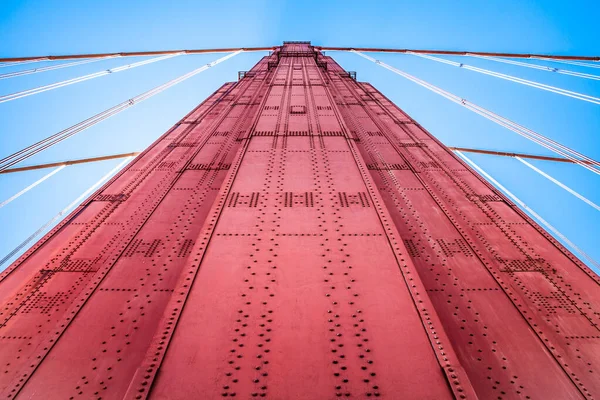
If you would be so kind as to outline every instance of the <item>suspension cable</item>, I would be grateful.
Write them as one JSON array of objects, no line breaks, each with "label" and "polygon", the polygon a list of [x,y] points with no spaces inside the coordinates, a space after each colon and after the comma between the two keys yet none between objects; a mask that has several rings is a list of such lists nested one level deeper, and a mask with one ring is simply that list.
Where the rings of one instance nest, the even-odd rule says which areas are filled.
[{"label": "suspension cable", "polygon": [[354,53],[418,84],[490,120],[554,152],[595,173],[600,175],[600,163],[580,153],[544,136],[475,104],[468,101],[407,73],[355,50],[350,51]]},{"label": "suspension cable", "polygon": [[583,258],[584,258],[596,268],[596,271],[600,271],[600,264],[589,255],[576,245],[533,210],[515,195],[497,181],[485,171],[460,151],[455,151],[462,159],[481,174],[509,197],[523,209],[533,216],[537,221],[543,225],[556,236],[569,246]]},{"label": "suspension cable", "polygon": [[124,160],[111,170],[83,193],[38,229],[4,257],[0,261],[0,267],[9,260],[22,249],[26,246],[40,234],[70,210],[77,205],[96,189],[124,166],[128,162],[133,158],[131,157]]},{"label": "suspension cable", "polygon": [[522,62],[518,61],[487,56],[481,56],[474,54],[468,54],[469,56],[498,62],[515,65],[526,67],[534,69],[540,70],[578,77],[595,80],[600,80],[600,75],[596,75],[584,73],[577,72],[563,69],[555,68],[541,65]]},{"label": "suspension cable", "polygon": [[[353,51],[357,54],[367,59],[428,89],[456,103],[464,106],[472,111],[477,113],[508,129],[512,130],[521,135],[579,164],[583,162],[575,157],[579,157],[593,165],[600,166],[598,162],[548,138],[489,111],[455,95],[454,95],[411,75],[365,55],[359,52]],[[565,151],[570,152],[570,155],[565,153]]]},{"label": "suspension cable", "polygon": [[79,159],[61,161],[41,164],[31,165],[20,167],[12,168],[1,171],[0,170],[0,174],[14,173],[19,172],[41,169],[51,168],[61,166],[66,166],[78,164],[89,163],[108,160],[113,159],[124,158],[132,156],[137,156],[141,152],[130,152],[128,153],[124,153],[116,154],[94,157]]},{"label": "suspension cable", "polygon": [[49,61],[51,60],[47,57],[39,57],[41,58],[30,59],[32,60],[14,61],[8,62],[0,64],[0,68],[13,66],[17,65],[21,65],[39,62],[44,61]]},{"label": "suspension cable", "polygon": [[576,92],[571,91],[553,86],[508,75],[481,68],[476,67],[465,64],[444,59],[428,55],[409,52],[407,53],[415,56],[432,60],[461,68],[470,70],[491,76],[510,81],[523,84],[524,85],[559,94],[580,100],[600,105],[600,98]]},{"label": "suspension cable", "polygon": [[0,203],[0,208],[1,208],[8,204],[19,197],[35,187],[52,176],[57,173],[61,170],[67,166],[65,165],[60,166],[33,183],[4,201]]},{"label": "suspension cable", "polygon": [[[279,46],[273,45],[264,47],[241,47],[219,48],[197,49],[178,49],[151,51],[123,52],[101,53],[74,54],[66,55],[31,56],[27,57],[11,57],[13,58],[0,57],[0,63],[14,63],[35,60],[41,60],[52,61],[72,59],[79,59],[100,58],[108,56],[133,57],[146,56],[155,56],[169,54],[173,54],[182,52],[186,54],[230,53],[240,50],[247,52],[272,51],[276,50]],[[593,58],[582,56],[583,57],[567,56],[568,59],[588,60]],[[497,55],[504,56],[507,54],[485,53],[487,55]],[[562,56],[552,56],[560,58]],[[537,55],[541,57],[546,55]],[[528,59],[531,56],[527,55]]]},{"label": "suspension cable", "polygon": [[535,171],[552,182],[592,207],[599,211],[600,211],[600,206],[599,206],[593,202],[577,192],[556,179],[530,163],[522,159],[521,157],[515,156],[514,158],[516,159],[531,169]]},{"label": "suspension cable", "polygon": [[238,54],[244,50],[239,50],[203,66],[136,96],[74,125],[66,129],[48,137],[0,160],[0,171],[3,171],[16,164],[80,132],[116,114],[171,87],[188,79]]},{"label": "suspension cable", "polygon": [[[510,157],[518,157],[541,160],[556,162],[567,163],[573,163],[572,160],[560,157],[556,157],[539,155],[520,153],[482,149],[467,148],[463,147],[447,146],[451,150],[458,150],[464,152],[484,154],[499,156]],[[0,172],[0,174],[4,173],[9,171]]]},{"label": "suspension cable", "polygon": [[51,90],[92,79],[129,69],[152,63],[180,55],[185,53],[177,53],[150,59],[114,68],[108,69],[79,77],[66,80],[43,86],[22,91],[2,96],[0,96],[0,103],[6,102]]},{"label": "suspension cable", "polygon": [[555,58],[547,57],[530,57],[533,59],[537,59],[555,62],[557,63],[561,63],[573,65],[588,67],[593,68],[600,68],[600,64],[593,64],[576,61],[570,60],[564,60]]},{"label": "suspension cable", "polygon": [[[533,141],[578,164],[585,164],[597,166],[600,165],[600,163],[553,140],[528,129],[505,118],[491,112],[472,103],[468,103],[465,99],[465,104],[473,111],[503,126],[520,134],[524,133],[529,140]],[[575,158],[580,157],[581,159]]]},{"label": "suspension cable", "polygon": [[72,62],[70,63],[65,63],[57,65],[53,65],[45,67],[31,69],[27,70],[8,73],[0,74],[0,79],[6,79],[26,75],[48,71],[53,70],[65,68],[73,66],[85,64],[103,60],[118,57],[116,56],[107,56],[109,57],[98,58]]}]

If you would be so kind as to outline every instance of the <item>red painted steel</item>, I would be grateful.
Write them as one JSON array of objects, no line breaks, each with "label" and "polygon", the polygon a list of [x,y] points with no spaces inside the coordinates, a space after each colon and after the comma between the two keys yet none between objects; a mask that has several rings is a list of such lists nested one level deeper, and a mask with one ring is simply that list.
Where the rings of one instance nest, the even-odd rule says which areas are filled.
[{"label": "red painted steel", "polygon": [[600,394],[596,368],[598,358],[599,278],[371,85],[357,82],[336,63],[305,42],[288,42],[264,58],[237,83],[227,83],[202,103],[0,275],[0,367],[2,398],[207,399],[226,398],[318,399],[381,397],[391,399],[498,398],[591,399]]},{"label": "red painted steel", "polygon": [[[443,50],[384,48],[337,47],[325,46],[315,46],[316,51],[347,51],[354,50],[362,52],[407,53],[411,52],[414,53],[447,55],[464,56],[471,55],[490,56],[514,58],[543,58],[563,60],[600,61],[600,56],[564,55],[513,53],[483,52],[477,51],[457,51]],[[39,60],[63,60],[87,58],[123,57],[138,56],[148,56],[180,53],[191,54],[197,54],[223,52],[232,52],[240,50],[247,51],[270,51],[278,48],[275,46],[266,46],[262,47],[246,47],[203,49],[178,49],[151,51],[100,53],[61,55],[35,56],[15,57],[0,57],[0,62],[15,62]]]},{"label": "red painted steel", "polygon": [[[478,149],[459,147],[450,147],[449,145],[448,149],[462,152],[466,152],[484,154],[500,156],[509,157],[516,157],[549,161],[567,163],[577,163],[570,159],[559,157],[536,155],[530,154],[509,152],[505,152],[482,149]],[[600,164],[596,161],[578,160],[577,161],[583,164],[594,165]]]},{"label": "red painted steel", "polygon": [[600,61],[600,56],[556,55],[529,53],[514,53],[492,52],[470,51],[435,50],[421,49],[382,48],[343,47],[316,46],[316,50],[329,51],[348,51],[355,50],[361,52],[405,53],[437,54],[444,55],[465,56],[472,55],[489,56],[515,58],[542,58],[564,60],[575,60],[596,61]]}]

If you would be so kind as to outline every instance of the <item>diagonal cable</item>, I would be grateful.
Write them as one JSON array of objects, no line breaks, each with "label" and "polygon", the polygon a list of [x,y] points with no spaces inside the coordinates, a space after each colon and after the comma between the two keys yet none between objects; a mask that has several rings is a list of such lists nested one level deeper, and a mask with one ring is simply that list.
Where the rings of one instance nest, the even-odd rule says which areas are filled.
[{"label": "diagonal cable", "polygon": [[600,63],[594,64],[586,63],[578,61],[568,60],[559,59],[548,57],[530,57],[533,59],[537,59],[555,62],[558,63],[562,63],[572,65],[582,66],[587,67],[600,69]]},{"label": "diagonal cable", "polygon": [[500,58],[489,56],[482,56],[470,53],[466,54],[472,57],[504,63],[509,64],[521,66],[530,68],[540,70],[578,77],[595,80],[600,80],[600,75],[596,75],[556,68],[534,64],[502,58]]},{"label": "diagonal cable", "polygon": [[9,67],[17,65],[22,65],[39,62],[44,61],[52,61],[48,58],[46,57],[42,57],[40,58],[33,59],[31,60],[17,61],[1,63],[0,68],[7,67]]},{"label": "diagonal cable", "polygon": [[0,79],[6,79],[26,75],[48,71],[70,67],[104,60],[117,57],[118,56],[109,56],[107,57],[88,59],[81,61],[77,61],[69,63],[65,63],[57,65],[54,65],[26,70],[0,74]]},{"label": "diagonal cable", "polygon": [[473,71],[506,80],[532,87],[569,97],[588,102],[600,105],[600,98],[572,91],[545,84],[516,77],[509,75],[496,72],[482,68],[475,67],[467,64],[452,61],[428,55],[411,52],[406,53],[419,57],[428,59],[442,63]]},{"label": "diagonal cable", "polygon": [[472,167],[503,192],[524,210],[528,212],[532,216],[547,229],[569,246],[577,253],[595,267],[596,271],[600,271],[600,265],[597,261],[576,245],[549,223],[527,205],[515,195],[497,181],[469,158],[459,151],[454,152]]},{"label": "diagonal cable", "polygon": [[114,73],[123,71],[170,58],[180,55],[185,53],[177,53],[141,61],[114,68],[108,69],[94,73],[54,83],[6,95],[0,96],[0,103],[6,102],[29,96],[51,90],[70,85]]},{"label": "diagonal cable", "polygon": [[171,87],[192,77],[244,51],[238,50],[203,66],[145,92],[114,106],[68,128],[29,146],[0,160],[0,171],[5,170],[18,163],[70,137],[116,114]]},{"label": "diagonal cable", "polygon": [[104,182],[121,169],[126,163],[130,161],[132,157],[123,160],[123,161],[101,178],[93,185],[89,188],[76,199],[63,209],[57,214],[39,228],[38,229],[4,257],[0,261],[0,267],[9,260],[32,241],[40,234],[70,210],[77,205],[96,189]]},{"label": "diagonal cable", "polygon": [[19,197],[35,187],[55,174],[66,167],[66,165],[62,165],[52,171],[20,191],[4,201],[0,203],[0,208],[1,208],[8,204]]},{"label": "diagonal cable", "polygon": [[521,157],[515,156],[514,158],[516,159],[531,169],[535,171],[558,186],[565,190],[571,194],[597,210],[600,211],[600,206],[599,206],[593,202],[561,182],[530,163],[522,159]]},{"label": "diagonal cable", "polygon": [[494,122],[566,158],[597,174],[600,174],[600,163],[584,155],[538,133],[518,124],[475,104],[468,101],[418,78],[355,50],[350,51],[418,84]]}]

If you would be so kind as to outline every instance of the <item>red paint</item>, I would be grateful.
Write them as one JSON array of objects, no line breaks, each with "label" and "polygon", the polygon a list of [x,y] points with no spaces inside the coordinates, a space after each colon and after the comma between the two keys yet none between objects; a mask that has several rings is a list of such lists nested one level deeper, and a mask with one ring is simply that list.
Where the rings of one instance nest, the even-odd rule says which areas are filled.
[{"label": "red paint", "polygon": [[288,43],[261,61],[238,82],[226,84],[156,142],[1,275],[0,382],[3,398],[224,398],[316,399],[381,397],[390,399],[499,398],[589,398],[600,393],[595,364],[598,360],[598,278],[373,87],[353,80],[332,60],[305,43]]}]

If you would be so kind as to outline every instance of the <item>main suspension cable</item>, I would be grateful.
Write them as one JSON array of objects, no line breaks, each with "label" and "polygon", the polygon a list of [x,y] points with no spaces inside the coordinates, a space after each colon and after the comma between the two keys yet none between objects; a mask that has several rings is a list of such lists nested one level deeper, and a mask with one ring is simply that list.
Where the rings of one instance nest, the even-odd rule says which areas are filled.
[{"label": "main suspension cable", "polygon": [[476,67],[466,64],[452,61],[428,55],[410,52],[408,54],[427,59],[469,70],[506,80],[547,91],[584,101],[600,105],[600,98],[576,92],[571,91],[553,86],[508,75],[481,68]]},{"label": "main suspension cable", "polygon": [[0,171],[5,170],[18,163],[70,137],[116,114],[171,87],[188,79],[240,53],[244,50],[238,50],[181,76],[156,87],[110,108],[85,120],[29,146],[0,160]]},{"label": "main suspension cable", "polygon": [[118,56],[110,56],[108,57],[98,58],[72,62],[70,63],[66,63],[44,67],[14,72],[2,74],[0,74],[0,79],[6,79],[26,75],[48,71],[70,67],[100,61],[117,57]]},{"label": "main suspension cable", "polygon": [[[556,162],[565,163],[573,163],[572,160],[560,157],[546,156],[542,155],[538,155],[523,153],[519,153],[504,151],[499,151],[484,149],[467,148],[463,147],[447,146],[449,150],[458,150],[463,152],[484,154],[497,156],[508,157],[520,157],[524,158],[540,160]],[[4,173],[9,171],[0,172],[0,173]]]},{"label": "main suspension cable", "polygon": [[487,56],[482,56],[474,54],[468,54],[469,56],[503,63],[521,66],[544,71],[573,76],[589,79],[596,80],[600,80],[600,75],[596,75],[556,68],[534,64],[517,61],[508,59],[504,59],[495,57]]},{"label": "main suspension cable", "polygon": [[184,54],[185,53],[177,53],[150,59],[114,68],[108,69],[79,77],[66,80],[43,86],[22,91],[2,96],[0,96],[0,103],[6,102],[51,90],[92,79],[133,68],[163,60]]},{"label": "main suspension cable", "polygon": [[576,245],[549,223],[527,205],[515,195],[497,181],[485,171],[460,151],[454,151],[459,156],[472,167],[503,192],[517,204],[532,216],[547,229],[552,232],[572,249],[596,268],[596,271],[600,271],[600,264],[593,258]]},{"label": "main suspension cable", "polygon": [[482,116],[550,150],[597,174],[600,174],[600,163],[590,158],[557,142],[527,128],[496,114],[465,99],[459,97],[440,88],[380,61],[354,50],[350,51],[418,84]]},{"label": "main suspension cable", "polygon": [[70,210],[76,206],[102,184],[117,172],[128,162],[133,158],[131,156],[123,161],[102,177],[94,184],[68,205],[57,214],[39,228],[36,231],[0,260],[0,267],[9,260],[32,241],[39,235]]},{"label": "main suspension cable", "polygon": [[33,170],[44,169],[56,167],[61,166],[67,166],[79,164],[90,163],[108,160],[113,159],[124,158],[132,156],[137,156],[141,152],[131,152],[127,153],[124,153],[93,157],[78,159],[67,160],[55,162],[40,164],[32,165],[28,165],[20,167],[12,168],[6,170],[0,171],[0,174],[14,173]]}]

